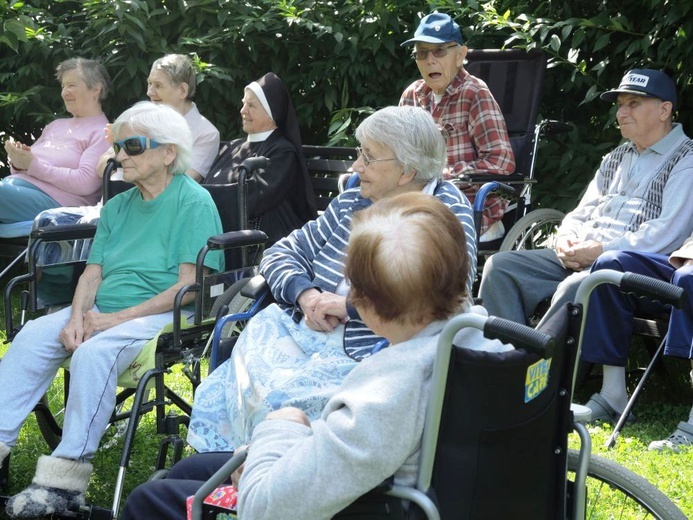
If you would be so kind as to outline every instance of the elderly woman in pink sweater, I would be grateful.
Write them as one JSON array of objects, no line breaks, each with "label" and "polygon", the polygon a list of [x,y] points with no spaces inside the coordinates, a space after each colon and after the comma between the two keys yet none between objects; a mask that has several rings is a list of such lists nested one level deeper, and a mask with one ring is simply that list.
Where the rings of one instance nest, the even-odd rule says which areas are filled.
[{"label": "elderly woman in pink sweater", "polygon": [[58,64],[56,76],[61,85],[61,96],[71,117],[58,119],[47,125],[38,140],[31,146],[9,139],[4,145],[10,164],[11,174],[0,181],[0,224],[10,224],[32,220],[41,211],[56,207],[93,205],[98,201],[101,193],[101,179],[94,171],[99,157],[110,147],[103,132],[108,121],[102,110],[102,102],[106,98],[110,84],[110,78],[104,67],[97,61],[80,58],[73,58]]}]

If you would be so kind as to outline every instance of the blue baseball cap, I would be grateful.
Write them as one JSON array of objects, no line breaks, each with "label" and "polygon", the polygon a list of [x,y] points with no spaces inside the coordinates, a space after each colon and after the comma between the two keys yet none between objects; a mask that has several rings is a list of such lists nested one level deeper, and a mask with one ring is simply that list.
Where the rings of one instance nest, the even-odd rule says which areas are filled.
[{"label": "blue baseball cap", "polygon": [[632,69],[626,73],[619,84],[618,88],[604,92],[600,97],[603,100],[610,102],[615,102],[620,93],[659,98],[663,101],[670,101],[675,109],[676,103],[676,87],[674,82],[671,77],[664,72],[652,69]]},{"label": "blue baseball cap", "polygon": [[433,13],[426,16],[422,19],[415,32],[413,37],[400,44],[405,45],[417,42],[432,43],[440,44],[450,42],[455,42],[463,46],[462,36],[459,25],[447,14],[439,13]]}]

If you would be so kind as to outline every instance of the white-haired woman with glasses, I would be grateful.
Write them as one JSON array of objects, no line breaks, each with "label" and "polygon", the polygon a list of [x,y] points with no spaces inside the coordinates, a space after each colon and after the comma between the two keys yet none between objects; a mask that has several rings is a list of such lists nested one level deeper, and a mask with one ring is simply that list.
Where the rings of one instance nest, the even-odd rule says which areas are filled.
[{"label": "white-haired woman with glasses", "polygon": [[[84,503],[84,495],[92,470],[92,459],[114,408],[117,378],[135,358],[145,343],[171,320],[174,298],[181,287],[194,282],[196,256],[208,237],[221,232],[219,215],[209,194],[185,174],[190,162],[192,141],[190,131],[183,117],[170,107],[143,101],[123,113],[112,126],[113,145],[127,181],[136,184],[134,188],[111,199],[104,207],[84,274],[80,277],[71,307],[28,322],[15,338],[0,365],[0,461],[5,459],[16,442],[22,424],[51,382],[62,362],[71,355],[69,397],[66,405],[62,440],[51,456],[40,456],[32,485],[8,501],[6,511],[13,518],[39,517],[64,512]],[[218,270],[222,261],[217,252],[205,261],[207,269]]]},{"label": "white-haired woman with glasses", "polygon": [[360,155],[352,167],[361,179],[360,187],[348,190],[333,200],[326,212],[266,250],[260,268],[277,302],[254,317],[239,339],[231,358],[210,375],[198,389],[188,436],[189,443],[199,451],[228,451],[248,442],[254,426],[269,412],[284,406],[293,406],[303,409],[311,419],[318,417],[327,401],[349,371],[360,361],[382,346],[382,340],[366,326],[354,307],[347,305],[348,284],[343,275],[352,215],[376,201],[407,192],[422,192],[433,195],[447,205],[464,225],[471,269],[468,284],[470,295],[476,263],[476,245],[472,213],[468,201],[454,186],[441,179],[446,157],[444,140],[431,115],[419,107],[387,107],[368,116],[355,132],[360,145]]}]

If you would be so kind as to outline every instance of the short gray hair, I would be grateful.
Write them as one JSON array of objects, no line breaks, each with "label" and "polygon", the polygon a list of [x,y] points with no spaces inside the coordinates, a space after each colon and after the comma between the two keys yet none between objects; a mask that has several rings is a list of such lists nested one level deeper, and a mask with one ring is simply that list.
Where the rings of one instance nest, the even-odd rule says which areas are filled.
[{"label": "short gray hair", "polygon": [[177,151],[176,157],[169,167],[169,172],[173,174],[184,174],[191,164],[193,139],[189,126],[183,116],[170,106],[163,104],[158,104],[148,101],[141,101],[121,114],[112,125],[111,132],[116,138],[120,138],[121,130],[125,128],[163,144],[170,144],[175,146]]},{"label": "short gray hair", "polygon": [[446,162],[446,144],[440,129],[429,112],[419,107],[407,106],[390,106],[377,111],[365,119],[356,129],[355,136],[359,142],[370,141],[378,143],[390,149],[399,162],[403,165],[406,171],[415,170],[414,181],[425,184],[434,179],[443,180],[443,172]]},{"label": "short gray hair", "polygon": [[176,86],[185,83],[189,86],[186,100],[192,100],[196,90],[196,72],[192,61],[188,56],[180,54],[168,54],[163,57],[156,60],[152,66],[152,70],[163,70],[170,79],[172,85]]},{"label": "short gray hair", "polygon": [[99,102],[103,102],[107,97],[111,83],[111,79],[105,67],[99,61],[83,58],[71,58],[60,63],[56,69],[56,77],[61,83],[64,74],[71,70],[77,70],[82,78],[85,82],[90,90],[93,90],[100,86]]}]

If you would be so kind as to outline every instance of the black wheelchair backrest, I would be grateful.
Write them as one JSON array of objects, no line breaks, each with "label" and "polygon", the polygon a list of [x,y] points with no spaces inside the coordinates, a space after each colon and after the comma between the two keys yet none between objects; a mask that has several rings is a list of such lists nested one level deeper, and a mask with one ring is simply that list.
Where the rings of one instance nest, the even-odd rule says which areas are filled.
[{"label": "black wheelchair backrest", "polygon": [[490,49],[492,50],[470,50],[467,55],[466,70],[486,83],[501,109],[505,120],[516,160],[516,173],[528,174],[530,166],[530,147],[532,143],[539,110],[546,64],[546,55],[539,49],[527,51],[519,49],[505,50]]},{"label": "black wheelchair backrest", "polygon": [[555,339],[553,355],[546,359],[522,350],[492,353],[453,347],[441,420],[432,479],[432,484],[442,519],[553,519],[565,517],[566,456],[569,426],[572,376],[577,345],[572,336],[579,328],[567,307],[548,323],[543,331]]}]

